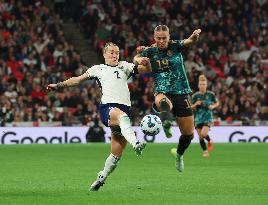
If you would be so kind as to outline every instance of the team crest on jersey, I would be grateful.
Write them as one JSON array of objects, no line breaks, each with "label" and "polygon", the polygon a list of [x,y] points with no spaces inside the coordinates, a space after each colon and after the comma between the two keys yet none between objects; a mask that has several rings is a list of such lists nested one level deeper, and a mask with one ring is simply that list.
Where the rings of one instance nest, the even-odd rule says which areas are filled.
[{"label": "team crest on jersey", "polygon": [[120,66],[119,69],[123,70],[124,67],[122,66]]},{"label": "team crest on jersey", "polygon": [[174,53],[170,50],[168,50],[167,53],[168,56],[172,56],[173,54]]}]

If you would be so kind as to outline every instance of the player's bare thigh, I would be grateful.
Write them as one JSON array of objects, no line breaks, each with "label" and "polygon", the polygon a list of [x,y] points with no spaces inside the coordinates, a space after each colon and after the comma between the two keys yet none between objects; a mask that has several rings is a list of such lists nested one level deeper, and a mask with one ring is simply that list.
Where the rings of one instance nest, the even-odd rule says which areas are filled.
[{"label": "player's bare thigh", "polygon": [[109,115],[110,120],[109,122],[110,126],[120,125],[119,124],[119,120],[120,116],[126,114],[126,113],[121,110],[117,108],[113,108],[110,112]]},{"label": "player's bare thigh", "polygon": [[116,156],[118,157],[122,155],[123,151],[127,144],[127,143],[126,139],[122,136],[111,134],[111,153]]},{"label": "player's bare thigh", "polygon": [[182,135],[189,135],[193,134],[194,130],[194,117],[192,116],[188,116],[186,117],[177,117],[176,120]]},{"label": "player's bare thigh", "polygon": [[173,107],[173,104],[172,103],[167,96],[162,93],[159,93],[155,94],[155,103],[158,109],[160,110],[160,103],[164,98],[168,104],[169,104],[170,108],[171,111]]}]

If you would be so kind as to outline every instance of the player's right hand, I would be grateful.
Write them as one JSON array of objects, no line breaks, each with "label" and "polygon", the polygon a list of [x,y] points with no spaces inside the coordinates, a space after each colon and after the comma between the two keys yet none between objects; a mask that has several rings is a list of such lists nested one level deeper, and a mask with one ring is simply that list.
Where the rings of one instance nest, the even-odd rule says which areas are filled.
[{"label": "player's right hand", "polygon": [[150,59],[146,57],[135,57],[134,60],[135,64],[146,66],[150,66]]},{"label": "player's right hand", "polygon": [[199,101],[196,101],[195,105],[197,106],[202,105],[202,101],[201,100],[197,100]]},{"label": "player's right hand", "polygon": [[49,91],[53,91],[57,90],[57,84],[50,84],[45,88]]},{"label": "player's right hand", "polygon": [[142,57],[140,63],[141,65],[145,66],[149,66],[150,64],[150,59],[146,57]]}]

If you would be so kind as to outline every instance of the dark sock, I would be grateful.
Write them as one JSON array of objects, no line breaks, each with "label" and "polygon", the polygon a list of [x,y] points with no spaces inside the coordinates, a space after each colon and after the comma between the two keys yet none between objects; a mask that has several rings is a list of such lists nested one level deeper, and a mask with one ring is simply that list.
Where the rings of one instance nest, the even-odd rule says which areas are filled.
[{"label": "dark sock", "polygon": [[193,139],[193,134],[189,135],[181,135],[179,140],[178,149],[177,147],[177,152],[180,156],[184,154],[185,150],[187,149],[190,144],[192,139]]},{"label": "dark sock", "polygon": [[163,122],[169,119],[170,117],[169,116],[169,112],[163,111],[165,112],[161,112],[160,114],[160,118],[162,122]]},{"label": "dark sock", "polygon": [[204,139],[199,139],[200,145],[203,150],[203,151],[207,150],[207,147]]},{"label": "dark sock", "polygon": [[204,137],[209,143],[211,139],[210,138],[208,134],[206,137]]}]

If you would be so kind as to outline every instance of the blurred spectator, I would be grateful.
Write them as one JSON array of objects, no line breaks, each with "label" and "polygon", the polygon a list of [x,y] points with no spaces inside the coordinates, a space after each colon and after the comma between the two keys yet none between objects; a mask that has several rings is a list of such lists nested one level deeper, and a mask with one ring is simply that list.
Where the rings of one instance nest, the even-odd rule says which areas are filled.
[{"label": "blurred spectator", "polygon": [[[105,42],[111,40],[119,44],[122,49],[122,57],[131,59],[135,53],[135,48],[139,45],[150,45],[153,41],[148,38],[157,24],[167,24],[171,29],[171,37],[174,39],[182,39],[189,35],[192,30],[200,26],[203,31],[198,45],[191,48],[189,53],[185,52],[185,66],[193,90],[197,89],[196,81],[199,74],[204,73],[211,81],[210,87],[220,98],[222,106],[215,111],[215,115],[220,116],[221,120],[243,120],[247,122],[260,119],[268,111],[263,107],[268,106],[268,102],[264,102],[255,109],[258,101],[263,101],[268,98],[266,84],[268,80],[267,78],[268,66],[268,40],[266,36],[268,32],[268,19],[266,14],[268,5],[267,1],[260,1],[254,0],[249,2],[244,0],[236,2],[230,1],[167,1],[156,0],[152,1],[132,1],[122,2],[111,1],[111,4],[107,4],[103,1],[95,2],[96,12],[102,11],[102,16],[106,16],[106,18],[99,18],[96,24],[101,25],[100,29],[111,24],[112,29],[110,35],[102,35],[101,39],[98,31],[93,45],[100,54],[102,46]],[[150,111],[151,101],[150,97],[153,91],[150,83],[144,84],[139,82],[147,82],[148,78],[141,76],[142,81],[133,79],[135,80],[130,85],[132,98],[133,110],[141,116]],[[114,15],[116,13],[121,15],[121,20]],[[140,119],[135,113],[135,121]],[[92,7],[90,0],[87,6]],[[81,17],[83,20],[83,12]],[[141,88],[139,92],[137,88]]]},{"label": "blurred spectator", "polygon": [[102,126],[99,125],[100,121],[97,119],[94,120],[94,125],[90,127],[86,134],[87,143],[88,142],[105,142],[105,132]]}]

